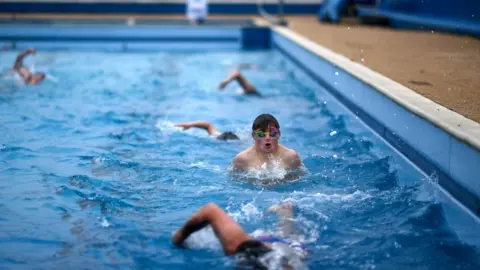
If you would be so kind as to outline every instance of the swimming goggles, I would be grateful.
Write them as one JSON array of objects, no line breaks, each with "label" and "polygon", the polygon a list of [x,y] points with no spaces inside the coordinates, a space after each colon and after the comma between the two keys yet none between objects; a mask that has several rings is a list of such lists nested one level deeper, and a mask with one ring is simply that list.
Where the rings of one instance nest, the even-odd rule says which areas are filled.
[{"label": "swimming goggles", "polygon": [[[256,130],[252,132],[255,134],[259,137],[265,137],[267,133],[262,130]],[[278,129],[272,129],[271,131],[270,129],[269,136],[271,137],[275,137],[280,133]]]}]

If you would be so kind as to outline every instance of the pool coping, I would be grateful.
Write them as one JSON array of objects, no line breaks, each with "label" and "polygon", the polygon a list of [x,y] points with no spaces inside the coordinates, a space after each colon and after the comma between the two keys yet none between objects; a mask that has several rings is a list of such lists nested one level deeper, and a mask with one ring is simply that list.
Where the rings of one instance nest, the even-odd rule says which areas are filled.
[{"label": "pool coping", "polygon": [[[327,61],[349,73],[356,78],[389,98],[396,103],[437,127],[445,131],[460,141],[480,151],[480,124],[442,106],[399,83],[361,64],[355,62],[344,56],[330,50],[287,28],[272,25],[270,28],[277,33],[282,35]],[[257,21],[260,26],[265,23]]]},{"label": "pool coping", "polygon": [[[451,198],[475,220],[475,224],[480,224],[480,183],[475,180],[480,173],[480,124],[464,117],[418,94],[412,90],[389,78],[326,48],[289,29],[270,25],[272,33],[272,45],[309,74],[319,85],[323,87],[369,128],[400,153],[425,175],[427,182],[435,182],[437,187]],[[258,25],[269,25],[265,21],[259,20]],[[346,83],[357,81],[352,85]],[[480,247],[480,236],[477,243]]]}]

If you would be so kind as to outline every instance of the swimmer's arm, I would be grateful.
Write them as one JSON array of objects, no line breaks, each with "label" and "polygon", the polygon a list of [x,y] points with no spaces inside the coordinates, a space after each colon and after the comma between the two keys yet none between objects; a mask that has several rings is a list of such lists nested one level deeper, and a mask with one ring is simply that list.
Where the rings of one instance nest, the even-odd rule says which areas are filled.
[{"label": "swimmer's arm", "polygon": [[294,152],[289,156],[286,166],[287,164],[287,168],[293,169],[302,167],[302,162],[301,157],[297,154],[299,153]]},{"label": "swimmer's arm", "polygon": [[192,215],[187,221],[173,236],[171,242],[178,246],[182,246],[183,242],[193,233],[211,224],[211,226],[215,234],[219,239],[226,255],[234,255],[239,244],[247,240],[251,239],[236,222],[214,203],[209,203]]},{"label": "swimmer's arm", "polygon": [[239,153],[233,160],[232,163],[232,169],[235,171],[242,171],[248,169],[248,159],[241,154],[243,153]]},{"label": "swimmer's arm", "polygon": [[36,52],[35,50],[30,48],[30,49],[25,50],[19,53],[16,59],[13,69],[16,70],[20,69],[23,65],[23,60],[27,55],[31,54],[35,54]]},{"label": "swimmer's arm", "polygon": [[209,134],[210,135],[217,135],[219,132],[212,124],[206,121],[193,121],[195,122],[190,122],[178,123],[174,125],[176,126],[185,128],[184,129],[184,130],[188,129],[192,127],[199,128],[206,130]]}]

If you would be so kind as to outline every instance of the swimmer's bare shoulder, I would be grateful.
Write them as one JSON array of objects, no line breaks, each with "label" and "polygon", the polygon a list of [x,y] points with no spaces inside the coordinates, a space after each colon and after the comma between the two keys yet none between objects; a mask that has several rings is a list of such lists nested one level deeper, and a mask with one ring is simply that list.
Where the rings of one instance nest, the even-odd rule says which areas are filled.
[{"label": "swimmer's bare shoulder", "polygon": [[301,158],[297,152],[284,146],[281,147],[282,155],[281,153],[282,158],[285,168],[289,168],[293,169],[302,167],[302,162]]},{"label": "swimmer's bare shoulder", "polygon": [[251,153],[253,148],[251,147],[249,147],[249,148],[243,151],[236,155],[232,162],[232,166],[234,170],[247,170],[250,168],[251,160]]}]

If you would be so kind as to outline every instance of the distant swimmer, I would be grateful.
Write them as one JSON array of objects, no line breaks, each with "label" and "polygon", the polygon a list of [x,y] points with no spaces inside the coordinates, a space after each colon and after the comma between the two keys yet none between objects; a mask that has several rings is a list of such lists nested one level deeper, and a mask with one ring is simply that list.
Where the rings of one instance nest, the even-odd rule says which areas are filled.
[{"label": "distant swimmer", "polygon": [[226,141],[227,140],[239,140],[239,137],[231,131],[223,132],[218,131],[212,124],[206,121],[196,121],[192,122],[188,122],[178,123],[174,125],[178,127],[183,127],[184,130],[186,130],[193,127],[202,129],[206,130],[209,134],[209,135],[217,137],[217,139]]},{"label": "distant swimmer", "polygon": [[255,65],[247,64],[241,64],[223,81],[219,84],[219,90],[222,91],[228,84],[234,80],[235,80],[239,83],[242,88],[244,94],[247,95],[252,95],[260,97],[261,95],[253,84],[248,81],[247,78],[240,73],[241,69],[258,69]]},{"label": "distant swimmer", "polygon": [[32,74],[28,68],[24,66],[23,65],[23,60],[27,55],[36,53],[36,49],[28,49],[19,53],[17,57],[14,65],[12,69],[12,71],[17,73],[22,79],[26,84],[35,85],[45,79],[46,75],[47,74],[39,72],[41,73]]},{"label": "distant swimmer", "polygon": [[193,233],[209,225],[211,226],[217,238],[219,239],[224,251],[225,255],[230,256],[235,255],[237,269],[292,269],[303,268],[303,261],[307,259],[309,255],[309,251],[306,245],[298,241],[299,237],[293,233],[293,209],[290,202],[284,202],[270,207],[268,212],[274,212],[278,215],[279,221],[279,236],[273,235],[266,235],[258,237],[253,237],[248,234],[226,213],[218,206],[213,203],[209,203],[201,208],[189,218],[186,222],[173,236],[171,240],[175,245],[184,247],[184,241]]},{"label": "distant swimmer", "polygon": [[279,141],[281,135],[280,130],[280,126],[276,118],[270,114],[262,114],[255,119],[252,128],[252,138],[256,141],[254,145],[245,150],[240,153],[233,159],[232,166],[234,170],[247,171],[251,169],[261,168],[261,167],[275,162],[280,168],[291,169],[301,168],[303,165],[300,157],[297,152],[280,144]]}]

